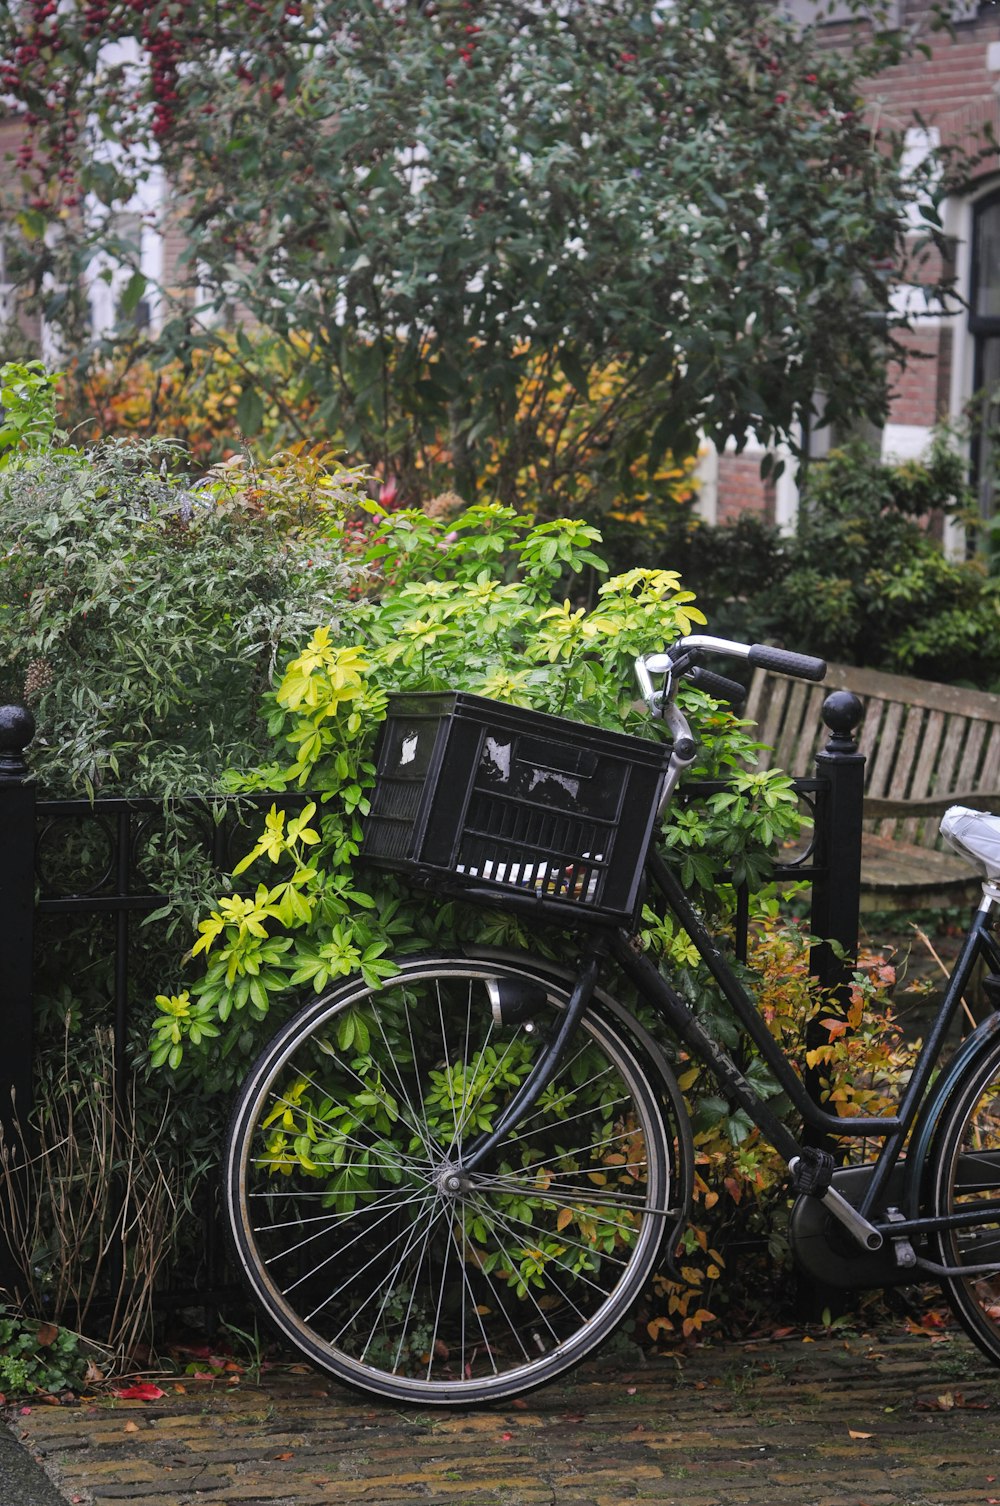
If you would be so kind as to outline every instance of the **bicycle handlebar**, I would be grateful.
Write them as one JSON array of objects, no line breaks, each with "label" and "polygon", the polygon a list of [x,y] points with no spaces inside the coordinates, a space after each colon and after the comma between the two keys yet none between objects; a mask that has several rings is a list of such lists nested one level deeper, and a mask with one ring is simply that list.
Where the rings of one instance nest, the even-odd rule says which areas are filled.
[{"label": "bicycle handlebar", "polygon": [[747,644],[706,635],[693,635],[680,639],[668,652],[643,656],[641,661],[651,674],[668,674],[685,659],[700,652],[714,653],[747,660],[752,666],[794,677],[818,682],[825,678],[827,667],[825,660],[762,644]]},{"label": "bicycle handlebar", "polygon": [[[717,699],[739,704],[745,699],[745,690],[738,683],[701,668],[694,661],[701,651],[746,660],[754,667],[812,681],[823,681],[827,666],[824,660],[766,645],[741,643],[708,635],[692,635],[679,639],[668,651],[643,656],[635,661],[635,671],[643,698],[652,713],[661,715],[670,730],[673,746],[660,807],[661,812],[666,808],[680,775],[696,759],[697,745],[683,711],[676,705],[676,692],[681,679],[686,679]],[[664,675],[663,690],[657,691],[652,682],[652,675]]]},{"label": "bicycle handlebar", "polygon": [[695,686],[714,698],[729,703],[733,706],[742,705],[746,698],[747,692],[743,685],[697,665],[687,672],[686,678]]},{"label": "bicycle handlebar", "polygon": [[819,683],[825,678],[827,667],[825,660],[792,652],[766,645],[751,645],[747,658],[751,666],[763,668],[770,671]]}]

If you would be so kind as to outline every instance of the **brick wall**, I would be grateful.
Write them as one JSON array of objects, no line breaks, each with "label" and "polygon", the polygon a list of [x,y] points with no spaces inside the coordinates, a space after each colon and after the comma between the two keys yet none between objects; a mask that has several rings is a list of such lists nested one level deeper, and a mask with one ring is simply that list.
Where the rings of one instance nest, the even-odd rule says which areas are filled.
[{"label": "brick wall", "polygon": [[760,475],[761,451],[756,451],[749,454],[726,454],[719,458],[719,486],[716,517],[718,523],[730,522],[742,512],[753,512],[768,522],[773,522],[775,514],[775,495],[773,485],[762,481]]}]

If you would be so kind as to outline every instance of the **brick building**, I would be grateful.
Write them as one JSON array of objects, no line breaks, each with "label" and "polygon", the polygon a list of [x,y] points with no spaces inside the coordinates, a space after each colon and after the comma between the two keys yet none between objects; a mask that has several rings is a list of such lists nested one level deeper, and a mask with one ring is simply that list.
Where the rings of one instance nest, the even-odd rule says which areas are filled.
[{"label": "brick building", "polygon": [[[947,199],[942,220],[953,250],[955,275],[967,308],[946,314],[927,306],[922,294],[900,289],[899,300],[909,300],[914,326],[904,341],[913,357],[901,371],[897,365],[890,372],[890,409],[885,427],[873,432],[885,459],[918,457],[925,449],[933,426],[942,420],[959,420],[976,393],[1000,390],[1000,159],[995,155],[977,169],[964,194]],[[882,75],[869,89],[871,123],[906,132],[907,148],[917,157],[936,143],[964,146],[987,124],[1000,140],[1000,3],[996,0],[952,0],[953,34],[930,32],[931,0],[892,0],[886,21],[922,31],[929,51]],[[701,460],[701,512],[711,521],[726,521],[747,507],[782,527],[793,527],[799,501],[793,466],[774,485],[760,482],[761,447],[751,442],[741,455],[711,452]],[[970,465],[979,487],[982,512],[992,517],[994,457],[988,440],[970,442]],[[1000,399],[981,398],[986,429],[1000,427]],[[838,437],[820,430],[809,437],[809,453],[820,457]],[[831,47],[844,44],[845,30],[835,13],[825,24]],[[789,9],[804,18],[816,11],[815,0],[786,0]],[[913,128],[915,113],[925,129]]]}]

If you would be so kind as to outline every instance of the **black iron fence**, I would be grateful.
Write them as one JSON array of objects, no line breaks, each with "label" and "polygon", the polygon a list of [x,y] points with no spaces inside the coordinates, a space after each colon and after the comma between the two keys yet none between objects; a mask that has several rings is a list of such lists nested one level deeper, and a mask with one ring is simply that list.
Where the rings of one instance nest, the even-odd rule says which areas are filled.
[{"label": "black iron fence", "polygon": [[[47,915],[111,916],[114,921],[114,988],[108,1023],[114,1027],[117,1101],[124,1102],[128,1070],[126,1046],[131,1008],[129,966],[132,926],[169,902],[157,872],[157,833],[165,811],[162,799],[100,798],[93,800],[44,800],[33,782],[27,752],[35,727],[29,711],[19,706],[0,707],[0,992],[5,1049],[0,1054],[0,1123],[9,1139],[26,1122],[32,1106],[34,1069],[33,978],[37,920]],[[816,762],[815,774],[795,779],[800,796],[812,808],[813,828],[807,849],[776,867],[775,878],[811,881],[811,934],[824,938],[811,955],[812,971],[825,986],[837,987],[856,954],[859,906],[862,793],[864,765],[853,738],[861,716],[860,701],[845,691],[828,696],[823,713],[830,735]],[[170,801],[170,811],[201,830],[206,863],[221,873],[231,870],[236,833],[246,847],[245,814],[248,806],[297,805],[308,799],[308,794],[263,794],[232,801],[190,797]],[[69,831],[86,832],[75,869],[66,857]],[[737,947],[745,950],[748,907],[744,894],[737,919]],[[683,798],[694,802],[715,786],[688,785]],[[218,1272],[209,1272],[205,1280],[214,1288]]]}]

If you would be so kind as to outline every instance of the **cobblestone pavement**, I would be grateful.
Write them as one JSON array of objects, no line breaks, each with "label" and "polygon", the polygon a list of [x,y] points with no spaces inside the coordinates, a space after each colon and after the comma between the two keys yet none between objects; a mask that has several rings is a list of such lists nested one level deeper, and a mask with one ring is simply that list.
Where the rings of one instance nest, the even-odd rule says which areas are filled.
[{"label": "cobblestone pavement", "polygon": [[432,1413],[377,1405],[313,1374],[289,1368],[265,1374],[259,1385],[161,1381],[166,1394],[152,1403],[108,1399],[11,1411],[9,1425],[71,1502],[94,1506],[311,1506],[315,1503],[440,1506],[622,1506],[637,1501],[684,1506],[981,1506],[1000,1502],[1000,1375],[958,1333],[932,1338],[896,1330],[872,1335],[704,1347],[680,1363],[666,1358],[633,1364],[610,1357],[520,1401],[470,1413]]}]

